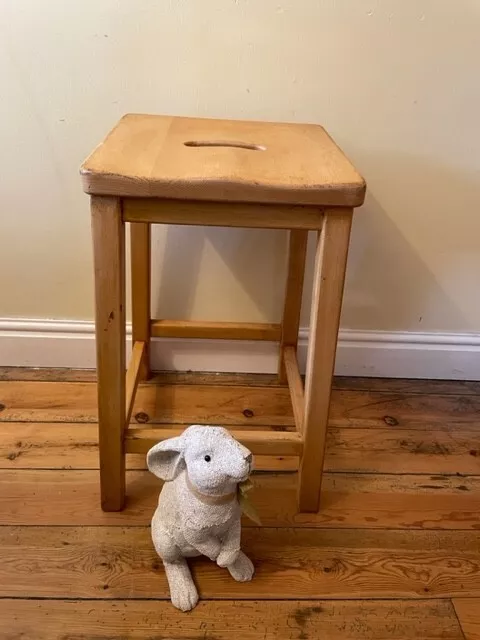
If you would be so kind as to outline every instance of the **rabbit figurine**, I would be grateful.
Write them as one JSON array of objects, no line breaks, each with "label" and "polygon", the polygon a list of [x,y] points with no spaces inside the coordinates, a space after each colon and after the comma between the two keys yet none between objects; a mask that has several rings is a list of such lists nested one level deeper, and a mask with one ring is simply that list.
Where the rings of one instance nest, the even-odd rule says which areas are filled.
[{"label": "rabbit figurine", "polygon": [[238,498],[238,484],[246,481],[251,471],[252,457],[251,452],[233,438],[227,430],[221,427],[193,425],[186,429],[180,436],[163,441],[151,448],[147,455],[147,464],[150,471],[165,482],[160,494],[158,506],[152,520],[152,537],[155,548],[163,562],[170,590],[172,604],[184,612],[194,608],[198,601],[198,595],[186,558],[204,555],[221,567],[227,568],[233,578],[238,581],[248,581],[252,579],[254,571],[253,563],[240,549],[241,521],[241,510]]}]

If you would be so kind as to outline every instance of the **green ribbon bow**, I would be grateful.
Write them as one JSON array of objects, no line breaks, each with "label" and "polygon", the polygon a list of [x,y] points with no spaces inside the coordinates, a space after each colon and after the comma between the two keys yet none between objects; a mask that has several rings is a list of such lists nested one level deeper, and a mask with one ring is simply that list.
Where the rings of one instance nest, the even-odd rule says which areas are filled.
[{"label": "green ribbon bow", "polygon": [[254,486],[251,480],[249,479],[238,484],[238,498],[239,504],[243,513],[250,519],[257,524],[261,526],[261,521],[257,512],[255,508],[251,502],[247,494]]}]

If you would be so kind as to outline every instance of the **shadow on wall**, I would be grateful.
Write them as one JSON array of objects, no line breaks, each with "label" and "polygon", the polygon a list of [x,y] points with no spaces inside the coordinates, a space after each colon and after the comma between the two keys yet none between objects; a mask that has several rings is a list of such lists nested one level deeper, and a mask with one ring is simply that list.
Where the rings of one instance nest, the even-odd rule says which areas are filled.
[{"label": "shadow on wall", "polygon": [[[474,293],[480,270],[478,243],[480,235],[480,181],[472,174],[436,165],[426,159],[404,156],[371,157],[357,158],[367,180],[368,192],[366,203],[355,215],[342,317],[342,327],[360,330],[474,332],[480,331],[480,309]],[[308,326],[310,297],[313,276],[314,240],[311,236],[309,247],[301,326]]]},{"label": "shadow on wall", "polygon": [[[367,202],[355,217],[341,327],[360,330],[408,331],[480,331],[480,312],[476,296],[467,293],[476,290],[475,284],[480,268],[478,241],[480,234],[480,216],[476,214],[480,200],[480,184],[474,175],[433,164],[429,159],[405,156],[361,156],[356,158],[369,184]],[[157,317],[184,319],[193,317],[208,320],[278,321],[282,311],[287,249],[287,234],[281,231],[188,227],[169,227],[163,231],[164,250],[162,258],[153,262],[157,277],[154,311]],[[305,284],[301,326],[308,326],[311,294],[315,237],[311,232]]]},{"label": "shadow on wall", "polygon": [[[164,231],[164,252],[159,264],[154,264],[154,270],[159,269],[160,275],[157,300],[152,305],[157,318],[214,320],[235,321],[275,321],[281,314],[286,265],[287,233],[283,231],[210,227],[168,226]],[[242,310],[248,309],[248,317],[242,317]]]}]

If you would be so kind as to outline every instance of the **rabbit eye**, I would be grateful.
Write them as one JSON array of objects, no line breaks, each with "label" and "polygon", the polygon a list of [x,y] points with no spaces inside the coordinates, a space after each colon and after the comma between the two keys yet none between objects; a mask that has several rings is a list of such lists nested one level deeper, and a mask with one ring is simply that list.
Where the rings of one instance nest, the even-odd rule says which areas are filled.
[{"label": "rabbit eye", "polygon": [[209,455],[205,455],[204,459],[206,462],[210,462],[211,460],[211,456]]}]

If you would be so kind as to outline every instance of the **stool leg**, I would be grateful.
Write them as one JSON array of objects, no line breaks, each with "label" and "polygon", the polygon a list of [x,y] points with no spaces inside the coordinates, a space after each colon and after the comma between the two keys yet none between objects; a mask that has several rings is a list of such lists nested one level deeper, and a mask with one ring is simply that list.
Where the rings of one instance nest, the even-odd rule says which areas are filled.
[{"label": "stool leg", "polygon": [[308,230],[297,229],[289,231],[289,255],[287,277],[284,307],[282,323],[282,335],[279,353],[279,363],[278,368],[279,382],[283,385],[286,381],[286,374],[283,356],[283,351],[286,346],[292,346],[296,349],[298,341],[298,337],[304,278],[306,256],[308,236]]},{"label": "stool leg", "polygon": [[151,309],[151,243],[150,224],[146,223],[130,223],[131,249],[132,317],[132,343],[139,341],[145,343],[144,356],[140,370],[140,380],[146,380],[150,374],[150,331]]},{"label": "stool leg", "polygon": [[305,390],[304,437],[304,448],[299,475],[299,511],[304,512],[316,512],[319,507],[321,485],[328,423],[330,398],[335,359],[346,266],[353,209],[342,209],[325,214],[324,224],[317,241],[313,294],[311,314],[309,347],[308,351]]},{"label": "stool leg", "polygon": [[98,397],[99,443],[100,459],[101,504],[103,511],[118,511],[123,508],[125,496],[125,468],[124,435],[126,414],[125,403],[125,374],[126,370],[125,351],[125,227],[122,217],[120,199],[111,197],[91,197],[91,207],[94,256],[96,315],[96,330]]}]

